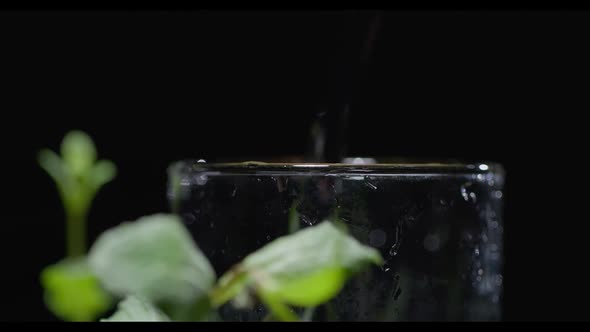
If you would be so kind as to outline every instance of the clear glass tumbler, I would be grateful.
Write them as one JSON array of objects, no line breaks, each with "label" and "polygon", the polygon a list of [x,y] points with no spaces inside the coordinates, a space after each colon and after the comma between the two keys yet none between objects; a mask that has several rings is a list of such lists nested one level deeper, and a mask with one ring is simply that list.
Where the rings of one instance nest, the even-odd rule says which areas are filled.
[{"label": "clear glass tumbler", "polygon": [[[368,321],[500,321],[502,310],[503,222],[502,217],[504,174],[503,166],[493,163],[425,163],[311,164],[244,162],[211,164],[197,161],[182,161],[173,165],[169,174],[169,197],[173,209],[180,214],[199,246],[211,261],[219,275],[250,253],[279,237],[289,233],[288,215],[292,206],[298,210],[300,227],[312,227],[336,214],[346,224],[351,234],[360,241],[379,250],[387,263],[373,268],[351,280],[334,300],[316,311],[315,320]],[[222,319],[233,321],[261,321],[266,313],[262,305],[249,310],[238,310],[226,305],[221,311]]]}]

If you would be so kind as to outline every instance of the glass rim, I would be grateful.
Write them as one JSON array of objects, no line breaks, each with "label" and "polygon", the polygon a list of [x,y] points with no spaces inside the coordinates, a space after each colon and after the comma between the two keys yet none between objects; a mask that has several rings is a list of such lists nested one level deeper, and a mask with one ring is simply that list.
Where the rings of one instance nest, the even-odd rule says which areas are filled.
[{"label": "glass rim", "polygon": [[174,163],[189,171],[226,172],[250,174],[261,172],[286,173],[295,173],[356,174],[369,174],[380,173],[393,175],[398,174],[492,174],[504,176],[506,171],[500,163],[491,161],[462,162],[454,160],[445,160],[425,162],[409,161],[365,163],[350,163],[342,162],[338,163],[316,162],[280,162],[276,161],[270,162],[253,161],[219,162],[208,163],[203,160],[191,159],[186,159]]}]

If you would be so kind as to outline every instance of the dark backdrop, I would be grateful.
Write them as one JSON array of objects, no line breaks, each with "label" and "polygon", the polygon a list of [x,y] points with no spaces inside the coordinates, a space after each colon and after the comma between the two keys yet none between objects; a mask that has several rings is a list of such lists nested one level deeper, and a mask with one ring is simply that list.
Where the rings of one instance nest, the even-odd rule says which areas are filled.
[{"label": "dark backdrop", "polygon": [[349,139],[349,154],[490,160],[502,163],[507,170],[505,229],[506,241],[505,318],[511,320],[547,320],[584,319],[588,287],[584,270],[587,218],[574,212],[579,195],[565,187],[569,182],[582,188],[583,165],[575,162],[585,151],[583,118],[574,112],[587,112],[590,14],[562,12],[386,12],[362,86],[353,85],[359,66],[359,57],[373,12],[323,12],[28,12],[0,13],[0,96],[3,178],[1,219],[2,225],[2,320],[53,320],[43,305],[37,277],[41,268],[63,257],[63,213],[52,181],[35,164],[35,154],[42,146],[57,149],[65,132],[78,127],[94,137],[101,157],[114,160],[119,168],[118,178],[99,193],[90,216],[91,240],[101,231],[121,221],[168,209],[165,193],[165,168],[172,161],[184,158],[248,158],[305,153],[310,123],[320,106],[344,100],[343,90],[355,93]]}]

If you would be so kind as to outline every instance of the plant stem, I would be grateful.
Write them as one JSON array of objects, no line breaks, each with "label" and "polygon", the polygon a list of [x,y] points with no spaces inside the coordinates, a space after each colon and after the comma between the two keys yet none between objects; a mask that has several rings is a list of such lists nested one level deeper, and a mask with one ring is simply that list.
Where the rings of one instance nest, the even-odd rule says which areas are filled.
[{"label": "plant stem", "polygon": [[74,258],[79,257],[84,255],[86,250],[86,214],[76,211],[68,211],[66,218],[66,242],[67,246],[66,251],[68,258]]},{"label": "plant stem", "polygon": [[272,297],[263,290],[260,290],[257,292],[260,299],[264,304],[271,312],[271,314],[275,317],[280,321],[285,322],[292,322],[299,321],[298,317],[293,313],[290,310],[286,305]]},{"label": "plant stem", "polygon": [[307,322],[311,322],[313,318],[314,312],[316,308],[317,307],[310,307],[306,308],[302,316],[302,320]]}]

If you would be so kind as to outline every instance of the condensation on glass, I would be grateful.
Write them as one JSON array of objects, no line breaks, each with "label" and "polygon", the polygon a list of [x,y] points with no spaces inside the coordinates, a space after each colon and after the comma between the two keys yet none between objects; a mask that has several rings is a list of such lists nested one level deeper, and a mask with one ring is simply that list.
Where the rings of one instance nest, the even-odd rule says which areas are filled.
[{"label": "condensation on glass", "polygon": [[[170,167],[168,196],[173,210],[180,214],[199,246],[212,262],[219,275],[250,253],[289,231],[288,215],[292,207],[298,211],[300,227],[311,227],[336,215],[348,225],[349,232],[360,241],[379,250],[387,263],[373,268],[351,280],[337,298],[316,310],[314,320],[366,321],[493,321],[501,319],[502,307],[503,225],[502,210],[504,171],[500,164],[488,163],[308,164],[286,164],[253,162],[208,164],[201,160],[179,162]],[[260,320],[267,314],[261,305],[249,310],[237,310],[225,305],[220,312],[224,319],[239,321]]]}]

